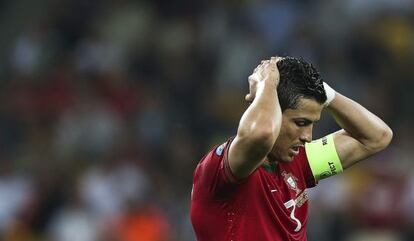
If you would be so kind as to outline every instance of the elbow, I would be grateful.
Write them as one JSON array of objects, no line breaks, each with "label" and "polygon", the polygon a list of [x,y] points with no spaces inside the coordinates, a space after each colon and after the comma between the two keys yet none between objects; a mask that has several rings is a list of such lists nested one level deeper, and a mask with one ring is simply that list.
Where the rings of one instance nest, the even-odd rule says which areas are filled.
[{"label": "elbow", "polygon": [[384,131],[383,136],[382,138],[384,143],[383,144],[383,149],[387,147],[391,142],[393,137],[393,133],[392,129],[388,126],[387,125]]},{"label": "elbow", "polygon": [[387,147],[391,142],[393,137],[393,132],[390,127],[386,126],[382,129],[380,136],[379,134],[379,136],[376,140],[372,142],[369,149],[374,153],[381,151]]}]

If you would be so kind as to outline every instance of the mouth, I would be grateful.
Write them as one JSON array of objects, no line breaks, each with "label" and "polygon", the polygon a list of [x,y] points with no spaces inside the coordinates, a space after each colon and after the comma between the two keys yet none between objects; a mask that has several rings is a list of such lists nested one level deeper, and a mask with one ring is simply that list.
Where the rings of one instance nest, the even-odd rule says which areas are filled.
[{"label": "mouth", "polygon": [[296,145],[298,146],[294,146],[289,149],[290,154],[293,156],[295,156],[299,154],[299,150],[301,146],[302,148],[302,145]]}]

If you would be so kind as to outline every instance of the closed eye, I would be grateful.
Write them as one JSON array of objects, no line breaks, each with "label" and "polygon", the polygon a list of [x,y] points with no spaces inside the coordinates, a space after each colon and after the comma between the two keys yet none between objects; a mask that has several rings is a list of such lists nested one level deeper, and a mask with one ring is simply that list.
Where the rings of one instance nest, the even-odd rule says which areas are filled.
[{"label": "closed eye", "polygon": [[315,124],[319,121],[314,121],[314,122],[310,120],[306,119],[297,119],[294,121],[297,126],[300,127],[304,127],[308,126],[312,124]]},{"label": "closed eye", "polygon": [[308,125],[312,122],[302,121],[295,121],[295,124],[299,127],[303,127]]}]

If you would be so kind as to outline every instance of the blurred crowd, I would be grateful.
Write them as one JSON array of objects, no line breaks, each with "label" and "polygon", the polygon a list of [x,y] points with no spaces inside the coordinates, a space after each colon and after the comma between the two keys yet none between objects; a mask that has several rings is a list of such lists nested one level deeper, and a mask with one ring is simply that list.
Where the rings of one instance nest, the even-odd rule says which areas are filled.
[{"label": "blurred crowd", "polygon": [[[414,163],[413,159],[414,87],[414,4],[409,0],[320,0],[285,1],[281,0],[173,1],[92,0],[42,1],[17,0],[0,2],[1,19],[0,78],[0,240],[12,241],[195,241],[188,214],[193,170],[203,155],[213,145],[222,143],[236,132],[238,121],[246,106],[247,77],[260,61],[273,55],[301,56],[319,69],[325,81],[340,92],[354,99],[384,119],[394,130],[394,140],[390,147],[378,155],[350,169],[347,173],[323,181],[311,191],[311,208],[309,226],[309,240],[326,241],[405,241],[414,240]],[[321,122],[315,129],[315,139],[339,128],[329,115],[324,114]]]}]

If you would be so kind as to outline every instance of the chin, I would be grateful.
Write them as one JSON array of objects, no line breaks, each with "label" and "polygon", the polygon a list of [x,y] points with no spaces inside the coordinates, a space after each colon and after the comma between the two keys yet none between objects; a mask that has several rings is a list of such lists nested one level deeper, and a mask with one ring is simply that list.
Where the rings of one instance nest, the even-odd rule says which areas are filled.
[{"label": "chin", "polygon": [[294,158],[294,156],[286,155],[284,156],[282,156],[282,158],[278,159],[282,162],[286,162],[284,163],[292,162]]},{"label": "chin", "polygon": [[284,153],[282,152],[273,152],[269,153],[269,157],[274,161],[286,163],[291,162],[294,158],[294,156],[290,155],[289,152]]}]

